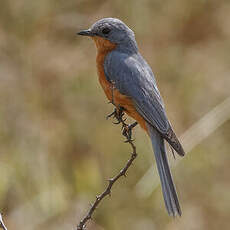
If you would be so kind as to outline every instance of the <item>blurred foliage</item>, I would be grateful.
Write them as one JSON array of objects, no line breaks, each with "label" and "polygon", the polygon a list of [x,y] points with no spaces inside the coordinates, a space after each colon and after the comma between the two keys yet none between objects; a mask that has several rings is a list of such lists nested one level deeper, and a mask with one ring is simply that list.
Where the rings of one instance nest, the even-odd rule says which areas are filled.
[{"label": "blurred foliage", "polygon": [[[230,2],[226,0],[163,1],[157,0],[110,1],[96,0],[61,1],[49,0],[31,1],[27,0],[15,1],[1,1],[0,14],[0,143],[0,208],[3,213],[9,229],[73,229],[89,207],[89,203],[105,186],[107,178],[117,173],[129,156],[130,147],[124,144],[120,132],[120,128],[105,120],[105,116],[112,110],[112,106],[108,104],[97,80],[95,62],[96,53],[93,42],[88,39],[75,36],[77,31],[87,28],[98,19],[105,17],[117,17],[129,25],[135,32],[140,51],[154,70],[167,110],[168,115],[179,135],[211,109],[230,95],[230,42]],[[147,199],[138,197],[133,187],[154,161],[150,143],[147,137],[139,127],[135,132],[136,144],[139,155],[127,178],[120,181],[113,189],[112,198],[106,199],[97,211],[93,222],[89,225],[91,229],[171,229],[229,229],[230,199],[229,167],[230,163],[230,124],[228,121],[185,157],[184,161],[173,172],[178,189],[184,216],[175,219],[168,217],[164,207],[160,188]]]}]

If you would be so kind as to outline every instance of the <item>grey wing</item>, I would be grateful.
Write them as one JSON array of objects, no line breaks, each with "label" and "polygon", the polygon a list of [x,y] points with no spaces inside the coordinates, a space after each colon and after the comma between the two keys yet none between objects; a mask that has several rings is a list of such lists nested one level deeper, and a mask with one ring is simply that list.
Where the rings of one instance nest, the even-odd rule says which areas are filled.
[{"label": "grey wing", "polygon": [[132,56],[119,52],[114,51],[106,56],[104,68],[106,76],[109,81],[113,83],[118,90],[123,94],[130,97],[134,104],[136,109],[144,118],[147,121],[152,125],[162,134],[166,134],[170,127],[170,125],[166,115],[161,97],[156,85],[155,79],[149,66],[140,55],[136,54]]}]

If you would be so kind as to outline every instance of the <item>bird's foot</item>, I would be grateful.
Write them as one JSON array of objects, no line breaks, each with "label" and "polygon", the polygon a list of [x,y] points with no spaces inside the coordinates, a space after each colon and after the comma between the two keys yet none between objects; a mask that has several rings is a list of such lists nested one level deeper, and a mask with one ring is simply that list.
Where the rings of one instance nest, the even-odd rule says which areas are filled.
[{"label": "bird's foot", "polygon": [[119,106],[115,108],[113,112],[109,114],[106,118],[107,119],[111,118],[111,117],[117,120],[117,121],[112,123],[117,124],[123,123],[122,124],[122,133],[126,138],[125,143],[134,141],[133,140],[132,137],[132,130],[137,124],[138,126],[138,122],[135,122],[131,124],[127,124],[125,123],[126,119],[127,118],[123,118],[125,109],[123,107]]},{"label": "bird's foot", "polygon": [[115,124],[119,124],[123,121],[125,121],[125,119],[123,119],[124,113],[124,108],[122,107],[116,107],[113,112],[106,117],[106,119],[108,119],[112,117],[116,119],[118,121],[116,122],[112,122]]},{"label": "bird's foot", "polygon": [[124,142],[128,143],[126,142],[131,142],[133,141],[132,136],[132,129],[139,124],[137,123],[139,122],[134,122],[134,123],[127,125],[123,125],[123,129],[122,133],[124,137],[125,136],[126,137],[126,141]]}]

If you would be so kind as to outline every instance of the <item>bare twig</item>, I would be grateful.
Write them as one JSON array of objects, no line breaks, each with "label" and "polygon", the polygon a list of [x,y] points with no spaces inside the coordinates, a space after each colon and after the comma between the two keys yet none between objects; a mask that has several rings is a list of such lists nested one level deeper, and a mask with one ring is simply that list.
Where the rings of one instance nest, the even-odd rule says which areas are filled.
[{"label": "bare twig", "polygon": [[82,219],[77,227],[77,230],[81,230],[85,229],[85,226],[87,222],[91,219],[94,212],[99,204],[106,196],[111,195],[111,190],[113,185],[120,177],[125,176],[129,168],[130,167],[137,156],[136,150],[136,146],[133,143],[133,139],[132,141],[131,134],[132,128],[134,128],[135,127],[137,123],[135,123],[131,125],[126,124],[124,119],[123,118],[124,113],[122,108],[118,108],[120,109],[115,109],[115,111],[106,118],[113,116],[116,119],[118,124],[121,123],[122,125],[122,134],[126,137],[126,141],[125,142],[130,144],[132,148],[132,152],[130,158],[125,165],[116,176],[108,180],[108,184],[104,192],[97,196],[94,202],[88,212],[83,219]]},{"label": "bare twig", "polygon": [[2,230],[7,230],[7,229],[3,221],[1,213],[0,214],[0,228],[4,229]]}]

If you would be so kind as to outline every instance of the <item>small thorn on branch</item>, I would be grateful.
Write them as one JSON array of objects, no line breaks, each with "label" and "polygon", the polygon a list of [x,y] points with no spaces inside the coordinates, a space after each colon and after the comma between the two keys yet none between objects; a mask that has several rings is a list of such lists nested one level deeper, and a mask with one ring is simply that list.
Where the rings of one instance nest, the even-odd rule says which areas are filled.
[{"label": "small thorn on branch", "polygon": [[109,178],[111,179],[108,179],[109,183],[113,183],[113,178]]},{"label": "small thorn on branch", "polygon": [[111,191],[108,192],[109,197],[113,196],[112,195]]},{"label": "small thorn on branch", "polygon": [[[112,187],[117,180],[122,176],[126,177],[127,172],[129,168],[130,167],[137,156],[136,149],[136,147],[133,142],[132,135],[132,130],[138,123],[136,122],[132,124],[125,124],[126,118],[123,118],[125,109],[122,107],[116,107],[114,111],[105,118],[107,119],[113,117],[117,121],[113,124],[120,124],[120,122],[122,126],[121,131],[122,129],[122,135],[126,137],[125,143],[129,143],[131,147],[133,152],[132,152],[130,157],[126,164],[115,177],[108,179],[108,184],[105,190],[99,195],[97,195],[95,200],[91,205],[90,210],[89,208],[88,212],[79,223],[77,227],[77,230],[85,230],[86,228],[86,223],[91,219],[93,214],[102,200],[107,196],[111,196],[111,191]],[[111,103],[114,104],[112,99]],[[8,229],[3,229],[6,230]]]}]

